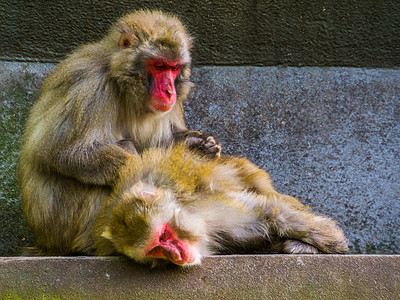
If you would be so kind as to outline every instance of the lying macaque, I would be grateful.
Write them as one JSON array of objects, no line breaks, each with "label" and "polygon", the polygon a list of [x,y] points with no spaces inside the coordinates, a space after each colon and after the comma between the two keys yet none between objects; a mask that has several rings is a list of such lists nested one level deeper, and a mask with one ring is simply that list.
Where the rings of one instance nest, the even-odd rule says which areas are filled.
[{"label": "lying macaque", "polygon": [[[348,242],[341,229],[331,219],[317,215],[293,197],[280,194],[273,188],[269,175],[246,159],[225,156],[218,159],[207,159],[179,144],[165,149],[149,149],[140,156],[132,156],[131,160],[120,170],[119,177],[111,196],[105,200],[94,229],[94,246],[96,255],[114,255],[123,254],[139,262],[156,265],[165,260],[181,266],[199,264],[202,257],[214,254],[253,252],[302,253],[310,254],[321,253],[346,253],[348,249]],[[258,246],[264,247],[257,251]]]}]

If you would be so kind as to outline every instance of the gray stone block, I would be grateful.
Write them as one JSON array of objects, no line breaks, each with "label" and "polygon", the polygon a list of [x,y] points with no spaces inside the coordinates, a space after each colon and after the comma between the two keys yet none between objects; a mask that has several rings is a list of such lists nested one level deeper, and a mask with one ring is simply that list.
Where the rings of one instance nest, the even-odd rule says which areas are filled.
[{"label": "gray stone block", "polygon": [[65,258],[0,258],[0,299],[6,299],[218,299],[322,299],[326,300],[371,299],[399,299],[400,291],[400,255],[379,256],[375,255],[342,256],[334,255],[271,255],[267,256],[253,255],[251,256],[225,256],[205,258],[201,266],[186,268],[172,266],[162,269],[139,265],[123,258],[89,258],[85,257]]},{"label": "gray stone block", "polygon": [[[224,153],[248,157],[259,166],[269,171],[279,191],[299,198],[319,213],[335,218],[344,229],[350,241],[351,253],[400,253],[400,116],[400,69],[314,68],[242,67],[202,67],[194,69],[193,80],[196,85],[185,106],[188,126],[193,129],[213,133],[222,141]],[[16,63],[0,62],[0,179],[0,256],[18,255],[20,247],[32,245],[32,238],[22,217],[17,180],[15,173],[19,148],[19,141],[27,113],[37,94],[40,81],[53,68],[52,64]]]},{"label": "gray stone block", "polygon": [[329,68],[286,68],[274,67],[268,68],[246,67],[205,67],[195,69],[193,80],[196,86],[186,106],[189,127],[214,133],[221,141],[225,153],[248,157],[259,166],[269,171],[279,191],[297,197],[318,212],[336,219],[349,237],[352,253],[400,253],[400,239],[400,70],[383,69]]}]

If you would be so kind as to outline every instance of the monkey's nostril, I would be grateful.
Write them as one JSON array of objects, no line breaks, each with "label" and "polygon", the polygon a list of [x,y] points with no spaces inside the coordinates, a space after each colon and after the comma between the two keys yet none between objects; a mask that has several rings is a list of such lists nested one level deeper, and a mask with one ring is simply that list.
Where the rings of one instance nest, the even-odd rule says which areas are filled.
[{"label": "monkey's nostril", "polygon": [[172,97],[170,96],[174,95],[174,92],[168,89],[165,91],[165,92],[168,97]]}]

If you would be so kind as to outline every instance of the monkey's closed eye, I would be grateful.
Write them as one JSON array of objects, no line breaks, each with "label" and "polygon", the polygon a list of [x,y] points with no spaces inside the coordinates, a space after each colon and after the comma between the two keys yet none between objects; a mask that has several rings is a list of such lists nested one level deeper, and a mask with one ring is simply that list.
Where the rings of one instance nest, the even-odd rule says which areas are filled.
[{"label": "monkey's closed eye", "polygon": [[166,70],[166,66],[165,65],[160,63],[156,63],[155,65],[154,63],[154,68],[157,70]]},{"label": "monkey's closed eye", "polygon": [[123,227],[128,228],[128,225],[125,219],[123,218],[122,217],[119,221],[119,224]]},{"label": "monkey's closed eye", "polygon": [[165,231],[159,238],[160,241],[163,241],[165,239],[166,235]]},{"label": "monkey's closed eye", "polygon": [[180,70],[182,67],[181,65],[175,65],[177,66],[173,66],[172,65],[171,70],[176,71]]}]

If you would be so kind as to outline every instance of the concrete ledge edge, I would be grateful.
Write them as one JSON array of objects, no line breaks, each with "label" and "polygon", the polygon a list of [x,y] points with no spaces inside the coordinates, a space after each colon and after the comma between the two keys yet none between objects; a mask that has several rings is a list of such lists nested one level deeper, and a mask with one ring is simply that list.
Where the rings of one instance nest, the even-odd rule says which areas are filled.
[{"label": "concrete ledge edge", "polygon": [[399,299],[400,291],[400,255],[232,255],[230,256],[215,256],[204,258],[202,265],[185,268],[174,266],[153,269],[148,266],[139,265],[125,258],[113,257],[0,257],[0,298],[25,299],[160,299],[290,299]]}]

